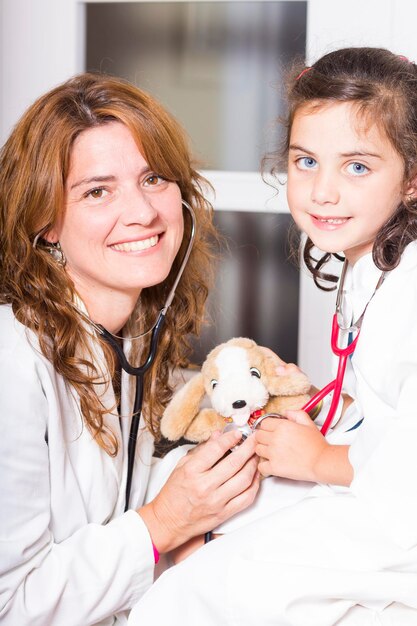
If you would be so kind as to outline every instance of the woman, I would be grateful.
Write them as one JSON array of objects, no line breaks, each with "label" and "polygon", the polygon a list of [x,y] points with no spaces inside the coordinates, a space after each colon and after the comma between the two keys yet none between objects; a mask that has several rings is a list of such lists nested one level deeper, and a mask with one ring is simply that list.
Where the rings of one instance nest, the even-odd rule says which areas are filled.
[{"label": "woman", "polygon": [[[72,79],[40,98],[23,116],[3,148],[0,159],[0,394],[1,556],[0,618],[4,624],[126,624],[127,612],[152,583],[158,552],[167,552],[212,528],[252,502],[258,488],[253,441],[246,441],[232,457],[220,460],[236,442],[236,433],[221,434],[181,459],[162,491],[150,502],[145,503],[154,439],[158,437],[158,418],[171,393],[168,377],[174,367],[186,364],[187,334],[198,332],[208,287],[205,279],[210,261],[209,236],[213,233],[208,208],[201,191],[202,179],[193,171],[182,132],[174,121],[149,95],[118,79],[85,74]],[[128,340],[151,327],[177,274],[190,234],[190,224],[183,219],[183,200],[193,206],[197,222],[196,241],[166,319],[156,360],[145,385],[146,403],[138,439],[129,510],[123,514],[126,479],[126,453],[132,410],[131,380],[119,368],[113,352],[92,323],[102,325],[129,349],[129,361],[138,363],[150,339]]]}]

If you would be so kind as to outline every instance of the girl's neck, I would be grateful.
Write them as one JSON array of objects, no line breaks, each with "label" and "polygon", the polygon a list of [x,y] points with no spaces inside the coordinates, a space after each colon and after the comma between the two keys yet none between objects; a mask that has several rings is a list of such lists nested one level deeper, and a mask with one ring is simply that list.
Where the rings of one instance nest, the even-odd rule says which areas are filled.
[{"label": "girl's neck", "polygon": [[368,244],[365,248],[361,246],[360,250],[355,249],[357,248],[352,248],[346,251],[344,251],[344,255],[350,265],[353,266],[363,257],[368,254],[372,252],[374,242],[373,241]]}]

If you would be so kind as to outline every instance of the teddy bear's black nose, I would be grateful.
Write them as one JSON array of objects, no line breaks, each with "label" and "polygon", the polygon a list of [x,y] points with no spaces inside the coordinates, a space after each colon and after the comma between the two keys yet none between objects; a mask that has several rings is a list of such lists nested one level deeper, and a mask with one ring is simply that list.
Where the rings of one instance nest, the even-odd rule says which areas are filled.
[{"label": "teddy bear's black nose", "polygon": [[243,400],[238,400],[234,402],[233,401],[232,407],[235,409],[239,409],[245,407],[247,403]]}]

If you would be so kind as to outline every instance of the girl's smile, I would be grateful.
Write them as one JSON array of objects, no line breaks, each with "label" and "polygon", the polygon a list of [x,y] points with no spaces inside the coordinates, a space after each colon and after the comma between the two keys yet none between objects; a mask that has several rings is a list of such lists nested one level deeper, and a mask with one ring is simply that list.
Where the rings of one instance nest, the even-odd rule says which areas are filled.
[{"label": "girl's smile", "polygon": [[292,216],[302,231],[306,233],[317,247],[326,252],[343,252],[348,260],[352,263],[371,250],[377,233],[398,208],[403,196],[404,167],[402,158],[394,149],[385,133],[374,123],[359,114],[355,105],[349,102],[321,105],[318,101],[316,106],[303,106],[296,112],[291,129],[288,164],[288,201]]},{"label": "girl's smile", "polygon": [[347,218],[337,217],[321,217],[317,215],[311,215],[312,219],[316,227],[323,230],[328,230],[330,231],[335,230],[339,227],[343,226],[350,218],[346,217]]}]

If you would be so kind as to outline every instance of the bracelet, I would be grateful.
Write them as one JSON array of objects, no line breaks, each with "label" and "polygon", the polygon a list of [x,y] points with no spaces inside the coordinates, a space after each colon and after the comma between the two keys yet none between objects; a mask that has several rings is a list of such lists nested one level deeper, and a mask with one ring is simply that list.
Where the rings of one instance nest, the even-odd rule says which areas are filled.
[{"label": "bracelet", "polygon": [[152,546],[153,550],[154,560],[155,564],[157,564],[159,560],[160,556],[159,552],[153,542],[152,541]]}]

